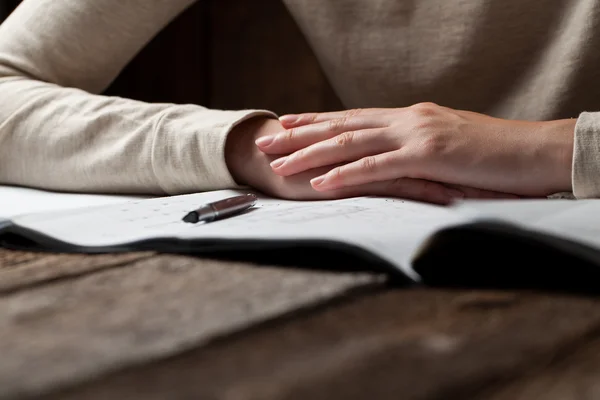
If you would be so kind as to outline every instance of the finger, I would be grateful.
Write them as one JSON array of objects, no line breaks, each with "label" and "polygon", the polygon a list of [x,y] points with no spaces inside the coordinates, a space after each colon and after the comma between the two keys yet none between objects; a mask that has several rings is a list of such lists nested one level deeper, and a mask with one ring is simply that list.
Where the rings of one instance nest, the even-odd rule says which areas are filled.
[{"label": "finger", "polygon": [[372,115],[384,112],[384,109],[369,108],[371,109],[353,109],[341,111],[317,113],[290,114],[281,116],[279,119],[282,125],[287,129],[312,124],[328,121],[333,119],[348,118],[354,117],[358,115]]},{"label": "finger", "polygon": [[313,144],[294,153],[289,156],[277,159],[270,164],[277,175],[287,176],[296,174],[310,169],[358,160],[364,157],[388,152],[393,149],[393,143],[382,134],[380,129],[368,129],[356,131],[348,130],[332,138]]},{"label": "finger", "polygon": [[412,176],[408,172],[408,159],[403,155],[401,151],[395,151],[373,156],[364,157],[359,160],[334,168],[326,174],[315,178],[311,180],[311,184],[315,190],[319,191],[332,190],[338,189],[343,187],[361,185],[366,183],[392,180],[402,177],[404,178]]},{"label": "finger", "polygon": [[381,196],[388,196],[402,198],[410,200],[420,201],[443,205],[447,205],[451,203],[456,199],[464,198],[465,194],[458,189],[446,187],[445,185],[435,182],[419,179],[403,178],[387,181],[372,183],[370,189],[374,195]]},{"label": "finger", "polygon": [[443,205],[451,204],[456,199],[462,198],[466,195],[459,190],[447,187],[439,183],[419,179],[403,178],[390,181],[377,182],[361,185],[346,187],[339,189],[323,192],[316,192],[315,199],[327,200],[351,197],[366,196],[375,196],[392,197]]},{"label": "finger", "polygon": [[473,199],[520,199],[521,197],[517,195],[508,193],[498,192],[475,188],[457,185],[445,185],[448,187],[454,188],[459,190],[464,193],[466,198]]},{"label": "finger", "polygon": [[265,192],[274,196],[298,200],[329,200],[352,197],[367,196],[378,196],[395,197],[437,204],[449,204],[454,199],[465,197],[463,192],[457,189],[446,186],[436,182],[430,182],[425,180],[408,178],[402,179],[396,179],[384,182],[373,182],[362,185],[351,186],[329,191],[315,191],[308,182],[311,176],[327,173],[331,168],[325,167],[288,177],[278,177],[281,183],[292,191],[270,191],[265,187]]},{"label": "finger", "polygon": [[376,127],[382,125],[382,122],[373,118],[361,117],[349,118],[344,117],[323,122],[290,129],[273,136],[266,136],[257,140],[256,143],[260,150],[267,154],[288,154],[307,147],[314,144],[334,137],[346,131],[351,131],[362,130]]}]

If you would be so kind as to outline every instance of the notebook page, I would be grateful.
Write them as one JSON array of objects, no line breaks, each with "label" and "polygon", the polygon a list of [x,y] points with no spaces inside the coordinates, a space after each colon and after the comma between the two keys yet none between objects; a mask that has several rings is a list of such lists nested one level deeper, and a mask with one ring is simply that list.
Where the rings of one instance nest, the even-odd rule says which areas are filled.
[{"label": "notebook page", "polygon": [[577,241],[600,248],[600,200],[592,199],[588,200],[520,200],[498,201],[466,201],[455,208],[457,212],[474,217],[491,217],[514,223],[520,226],[560,237]]},{"label": "notebook page", "polygon": [[100,195],[96,194],[62,193],[35,189],[0,185],[0,220],[9,220],[15,216],[43,212],[72,209],[82,207],[116,204],[138,199],[149,198],[145,196]]},{"label": "notebook page", "polygon": [[462,219],[447,208],[396,199],[374,198],[359,198],[329,201],[296,202],[260,197],[257,206],[243,214],[211,223],[190,224],[180,221],[184,215],[202,204],[246,192],[238,191],[219,191],[205,193],[129,202],[119,206],[109,206],[58,213],[50,216],[29,216],[18,218],[15,222],[19,225],[45,234],[67,243],[83,246],[111,246],[148,239],[168,237],[186,239],[223,239],[334,240],[362,247],[397,265],[408,265],[414,251],[426,237],[439,228],[458,222]]},{"label": "notebook page", "polygon": [[11,219],[19,215],[70,209],[78,207],[84,207],[122,203],[135,199],[149,198],[146,196],[129,196],[88,194],[62,193],[21,187],[0,185],[0,229],[12,224]]}]

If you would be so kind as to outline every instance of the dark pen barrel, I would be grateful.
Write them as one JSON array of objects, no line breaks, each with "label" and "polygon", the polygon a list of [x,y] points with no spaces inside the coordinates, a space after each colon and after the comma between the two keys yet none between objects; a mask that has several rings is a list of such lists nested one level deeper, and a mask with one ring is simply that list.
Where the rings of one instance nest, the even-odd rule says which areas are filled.
[{"label": "dark pen barrel", "polygon": [[246,194],[221,200],[207,204],[187,214],[183,219],[183,221],[188,223],[209,222],[235,214],[245,210],[253,206],[258,199],[254,194]]},{"label": "dark pen barrel", "polygon": [[257,198],[254,194],[247,194],[243,195],[221,200],[211,204],[212,208],[214,209],[217,214],[217,217],[229,215],[243,210],[252,206],[256,202]]}]

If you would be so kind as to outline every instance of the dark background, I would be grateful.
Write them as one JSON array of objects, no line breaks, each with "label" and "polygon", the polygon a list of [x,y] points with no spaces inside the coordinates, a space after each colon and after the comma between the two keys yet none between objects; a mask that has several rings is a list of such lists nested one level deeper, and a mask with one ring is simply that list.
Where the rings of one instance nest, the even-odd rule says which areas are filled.
[{"label": "dark background", "polygon": [[[189,9],[162,32],[143,50],[123,72],[106,93],[151,102],[191,103],[219,109],[267,108],[281,114],[293,112],[340,110],[341,105],[324,76],[313,54],[292,18],[279,0],[262,0],[255,2],[244,0],[202,0]],[[17,0],[0,0],[0,19],[4,18],[21,1]]]}]

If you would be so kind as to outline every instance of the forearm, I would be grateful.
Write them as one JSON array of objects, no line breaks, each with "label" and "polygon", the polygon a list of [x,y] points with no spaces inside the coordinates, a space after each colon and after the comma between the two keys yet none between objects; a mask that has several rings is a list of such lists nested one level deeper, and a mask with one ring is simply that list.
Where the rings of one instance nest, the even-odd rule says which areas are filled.
[{"label": "forearm", "polygon": [[123,193],[167,193],[172,194],[223,188],[235,185],[225,162],[224,149],[228,133],[238,123],[253,116],[270,114],[263,111],[219,111],[191,105],[149,104],[131,100],[94,95],[75,89],[70,89],[26,79],[1,79],[0,92],[12,101],[0,103],[0,179],[0,183],[30,186],[56,190]]}]

